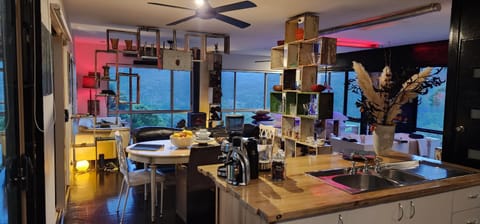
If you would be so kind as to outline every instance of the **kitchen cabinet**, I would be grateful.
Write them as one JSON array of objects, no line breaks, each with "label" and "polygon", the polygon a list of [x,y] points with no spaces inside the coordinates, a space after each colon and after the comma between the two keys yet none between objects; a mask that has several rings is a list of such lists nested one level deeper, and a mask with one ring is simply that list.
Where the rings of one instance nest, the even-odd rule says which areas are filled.
[{"label": "kitchen cabinet", "polygon": [[394,202],[371,206],[352,210],[339,212],[302,219],[283,222],[281,223],[296,224],[332,223],[347,224],[369,224],[373,223],[392,224],[400,223],[411,224],[421,224],[428,223],[443,224],[441,223],[449,224],[451,219],[452,203],[452,193],[448,192],[439,194]]},{"label": "kitchen cabinet", "polygon": [[453,193],[453,214],[452,223],[455,224],[476,224],[480,223],[480,186],[473,187],[458,190]]},{"label": "kitchen cabinet", "polygon": [[[366,207],[305,218],[280,222],[278,223],[293,224],[307,224],[328,223],[351,224],[369,224],[373,223],[392,224],[419,224],[432,223],[439,224],[460,223],[458,222],[452,222],[452,192],[447,192],[434,195],[387,203]],[[219,210],[218,217],[218,223],[264,223],[265,221],[244,203],[230,193],[223,190],[217,189],[219,191],[218,206]],[[472,210],[467,214],[478,219],[479,213],[475,213],[477,210]],[[463,220],[461,216],[463,212],[454,217],[458,220]],[[473,217],[467,220],[475,220]]]},{"label": "kitchen cabinet", "polygon": [[[477,217],[479,213],[475,213],[480,208],[478,203],[480,190],[480,174],[477,170],[470,174],[443,179],[428,181],[424,183],[356,194],[350,194],[331,186],[323,181],[305,174],[305,172],[316,170],[327,170],[351,166],[351,162],[343,160],[341,155],[331,154],[320,154],[316,156],[302,156],[286,159],[286,179],[281,182],[272,182],[271,177],[268,173],[261,174],[258,179],[251,181],[247,186],[230,186],[224,179],[216,175],[219,164],[198,167],[199,172],[211,178],[216,183],[218,208],[222,209],[218,216],[231,217],[233,213],[240,213],[240,217],[256,216],[266,223],[309,223],[337,223],[340,214],[344,223],[460,223],[455,221],[460,219],[470,221]],[[395,158],[382,157],[385,163],[399,162]],[[223,201],[225,197],[230,200],[229,204]],[[403,218],[401,214],[400,205],[403,211]]]},{"label": "kitchen cabinet", "polygon": [[230,224],[260,224],[265,223],[265,221],[244,203],[233,195],[231,192],[228,192],[217,187],[217,212],[216,216],[217,218],[216,223],[221,224],[221,223]]}]

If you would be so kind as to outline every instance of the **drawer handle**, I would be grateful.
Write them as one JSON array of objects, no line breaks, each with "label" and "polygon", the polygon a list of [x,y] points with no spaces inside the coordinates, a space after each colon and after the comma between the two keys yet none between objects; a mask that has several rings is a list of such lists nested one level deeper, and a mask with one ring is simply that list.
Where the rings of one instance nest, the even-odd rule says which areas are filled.
[{"label": "drawer handle", "polygon": [[476,194],[472,194],[468,195],[469,200],[470,199],[474,199],[478,198],[479,194],[478,193]]},{"label": "drawer handle", "polygon": [[470,220],[465,223],[467,224],[478,224],[478,219],[474,219],[476,220]]},{"label": "drawer handle", "polygon": [[402,204],[400,203],[398,204],[399,206],[400,217],[396,220],[398,221],[401,221],[403,217],[404,213]]},{"label": "drawer handle", "polygon": [[415,211],[415,206],[413,202],[414,201],[410,201],[410,214],[409,219],[412,219],[415,215],[416,209]]}]

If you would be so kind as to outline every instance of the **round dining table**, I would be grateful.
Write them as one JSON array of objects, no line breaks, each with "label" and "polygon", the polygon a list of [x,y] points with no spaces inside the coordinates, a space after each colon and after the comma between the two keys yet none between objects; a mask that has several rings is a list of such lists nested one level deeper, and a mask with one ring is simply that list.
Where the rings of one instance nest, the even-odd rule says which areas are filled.
[{"label": "round dining table", "polygon": [[156,192],[156,184],[155,180],[156,170],[158,164],[177,164],[188,163],[190,152],[190,148],[178,148],[171,144],[170,140],[156,140],[154,141],[150,141],[142,142],[130,145],[126,147],[126,151],[130,160],[143,163],[149,164],[151,172],[150,174],[151,190],[151,215],[152,223],[155,219],[155,194],[152,192]]}]

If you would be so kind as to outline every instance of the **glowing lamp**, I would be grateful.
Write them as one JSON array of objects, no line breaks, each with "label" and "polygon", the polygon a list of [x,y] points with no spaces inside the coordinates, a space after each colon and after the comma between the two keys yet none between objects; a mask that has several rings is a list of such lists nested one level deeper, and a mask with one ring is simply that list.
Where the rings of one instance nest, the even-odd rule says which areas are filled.
[{"label": "glowing lamp", "polygon": [[89,162],[86,160],[80,160],[82,161],[77,161],[76,163],[76,167],[77,171],[81,171],[83,172],[88,170],[89,166]]},{"label": "glowing lamp", "polygon": [[83,76],[82,79],[82,87],[85,88],[96,88],[96,81],[95,76]]}]

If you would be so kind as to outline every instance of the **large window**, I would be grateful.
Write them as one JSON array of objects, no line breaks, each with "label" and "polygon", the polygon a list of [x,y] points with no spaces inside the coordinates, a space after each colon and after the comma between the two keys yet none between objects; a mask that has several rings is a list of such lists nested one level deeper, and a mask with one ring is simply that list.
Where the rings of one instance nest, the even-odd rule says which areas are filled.
[{"label": "large window", "polygon": [[442,138],[442,134],[443,126],[445,105],[446,85],[447,67],[437,67],[432,69],[432,73],[439,73],[435,75],[441,78],[439,79],[446,81],[439,86],[434,87],[430,89],[427,94],[419,96],[419,106],[418,104],[417,114],[422,116],[417,116],[417,129],[423,132],[424,135],[437,138]]},{"label": "large window", "polygon": [[[119,112],[121,118],[130,122],[132,128],[143,126],[156,126],[175,127],[182,119],[187,120],[187,112],[191,112],[191,72],[187,71],[181,71],[161,70],[153,68],[120,68],[120,97]],[[114,117],[116,110],[116,105],[113,98],[109,98],[109,115]],[[110,82],[109,89],[116,91],[116,82]],[[137,100],[137,81],[138,83],[139,98]],[[114,68],[111,67],[110,74],[114,74]],[[135,102],[131,105],[127,102]]]},{"label": "large window", "polygon": [[[417,110],[417,115],[416,132],[425,136],[442,139],[443,122],[444,116],[446,87],[446,83],[445,81],[442,85],[429,89],[428,94],[424,95],[419,95],[419,102]],[[357,126],[360,121],[361,115],[359,108],[357,108],[355,103],[361,98],[361,94],[352,92],[351,90],[344,91],[345,83],[349,80],[356,83],[357,77],[356,73],[352,71],[348,71],[348,76],[345,81],[344,71],[330,72],[330,85],[334,94],[334,111],[341,112],[346,115],[349,119],[346,125],[349,126]],[[447,69],[446,67],[435,67],[432,72],[442,80],[446,81]],[[321,83],[325,82],[326,75],[319,74],[318,82]],[[344,107],[344,102],[348,103]]]},{"label": "large window", "polygon": [[244,114],[246,124],[252,122],[252,112],[261,109],[269,109],[270,103],[270,95],[273,85],[280,84],[280,74],[276,73],[250,72],[246,71],[222,71],[222,112],[227,113],[235,112],[236,113]]},{"label": "large window", "polygon": [[[334,112],[333,119],[343,120],[346,122],[341,125],[345,127],[345,132],[352,133],[358,133],[359,129],[360,116],[361,116],[359,109],[356,107],[355,102],[360,99],[361,95],[353,92],[348,89],[348,80],[355,80],[357,75],[353,72],[339,71],[331,71],[326,73],[322,71],[323,72],[318,73],[317,79],[317,83],[322,84],[330,88],[326,91],[330,91],[334,93]],[[348,120],[346,120],[348,116]]]},{"label": "large window", "polygon": [[[327,86],[331,87],[325,91],[330,91],[334,93],[334,111],[340,113],[344,114],[344,108],[345,86],[345,72],[341,71],[337,72],[333,71],[335,72],[329,72],[326,74],[322,72],[318,74],[317,79],[317,83]],[[328,82],[329,78],[330,80],[330,85]]]}]

